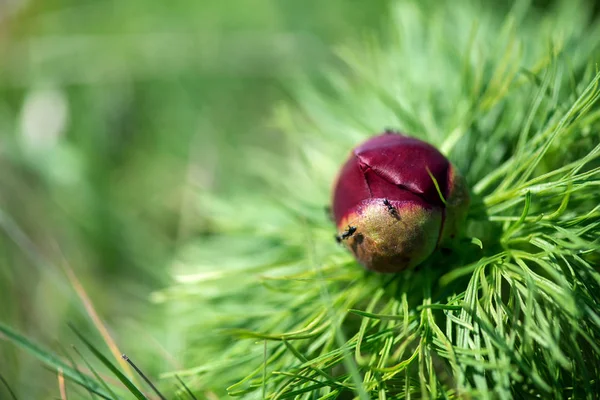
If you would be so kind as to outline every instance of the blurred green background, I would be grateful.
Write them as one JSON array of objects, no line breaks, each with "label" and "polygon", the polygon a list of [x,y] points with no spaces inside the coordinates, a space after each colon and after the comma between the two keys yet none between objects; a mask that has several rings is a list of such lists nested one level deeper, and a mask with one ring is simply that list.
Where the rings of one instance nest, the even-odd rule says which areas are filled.
[{"label": "blurred green background", "polygon": [[[269,125],[270,112],[277,101],[289,101],[286,89],[299,71],[317,78],[322,69],[335,64],[333,45],[375,33],[386,13],[386,1],[311,0],[305,1],[245,0],[217,1],[139,1],[0,0],[0,251],[0,321],[58,353],[76,341],[66,324],[70,321],[101,345],[102,341],[61,267],[69,264],[120,347],[152,376],[179,366],[183,351],[162,317],[163,309],[147,301],[151,292],[169,285],[168,266],[178,244],[189,238],[210,234],[210,227],[203,223],[202,211],[189,204],[188,190],[226,191],[237,184],[255,185],[240,173],[245,168],[235,151],[246,146],[283,150],[280,133]],[[41,363],[0,338],[0,372],[21,399],[58,397],[56,374],[45,369]],[[0,384],[0,399],[9,395]]]}]

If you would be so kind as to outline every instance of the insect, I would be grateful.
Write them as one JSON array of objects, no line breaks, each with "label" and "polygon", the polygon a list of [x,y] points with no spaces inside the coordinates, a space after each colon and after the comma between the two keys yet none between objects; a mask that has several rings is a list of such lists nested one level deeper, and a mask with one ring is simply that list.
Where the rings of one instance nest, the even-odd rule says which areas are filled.
[{"label": "insect", "polygon": [[347,229],[340,235],[336,235],[335,237],[337,242],[339,243],[343,240],[350,238],[356,231],[357,229],[357,227],[349,225]]},{"label": "insect", "polygon": [[399,219],[400,219],[400,217],[397,210],[386,197],[383,201],[384,204],[387,208],[389,212],[394,218]]}]

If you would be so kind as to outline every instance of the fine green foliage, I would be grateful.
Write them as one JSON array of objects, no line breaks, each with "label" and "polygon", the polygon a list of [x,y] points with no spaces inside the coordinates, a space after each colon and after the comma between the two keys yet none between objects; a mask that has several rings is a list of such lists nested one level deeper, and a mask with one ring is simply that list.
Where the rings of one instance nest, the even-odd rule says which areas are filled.
[{"label": "fine green foliage", "polygon": [[[558,0],[542,6],[523,0],[507,2],[391,0],[387,21],[359,41],[348,39],[329,69],[316,78],[310,61],[299,63],[296,79],[282,82],[289,99],[277,107],[264,137],[241,133],[216,138],[211,135],[218,127],[203,122],[198,141],[202,160],[214,153],[226,158],[211,178],[184,185],[177,240],[171,243],[139,239],[148,226],[129,218],[122,224],[142,242],[133,271],[136,282],[159,264],[167,264],[173,285],[153,293],[151,311],[161,310],[154,322],[141,318],[144,329],[166,331],[165,347],[184,367],[165,373],[159,382],[146,381],[154,391],[156,383],[167,398],[222,398],[228,395],[251,399],[414,398],[594,398],[600,391],[600,70],[600,27],[585,1]],[[443,247],[416,269],[392,276],[366,272],[334,240],[335,229],[326,212],[335,175],[352,146],[389,126],[437,145],[467,177],[473,198],[463,237]],[[69,352],[57,356],[2,320],[0,337],[35,357],[69,385],[90,398],[148,398],[95,341],[93,336],[74,331],[88,351],[78,367]],[[178,188],[171,176],[181,169],[184,181],[193,180],[196,166],[183,162],[169,170],[170,152],[155,152],[141,168],[166,199]],[[6,212],[0,212],[1,227],[43,273],[64,284],[65,279]],[[188,100],[169,102],[168,126],[198,122]],[[131,62],[133,76],[169,75],[161,53],[149,52],[155,62]],[[89,58],[76,59],[73,70],[56,68],[68,81],[81,82],[103,69],[79,68]],[[147,350],[146,359],[156,359],[157,350],[121,326],[120,342],[136,342]],[[90,207],[70,204],[76,198],[60,191],[59,202],[72,213],[86,215]],[[19,394],[5,370],[0,371],[0,392],[19,399]],[[219,124],[243,115],[245,110],[227,110]],[[108,170],[111,158],[98,156],[96,171]],[[194,140],[175,140],[179,157]],[[17,75],[24,81],[37,69],[16,68]],[[126,179],[121,191],[136,193],[140,190]],[[90,192],[88,197],[104,207],[100,192]],[[130,315],[136,314],[120,300],[114,302]],[[78,159],[64,155],[58,158],[66,165]],[[235,84],[233,76],[215,85]],[[97,146],[86,145],[90,155],[98,152]],[[178,10],[170,5],[156,15]],[[77,111],[87,122],[86,106]],[[150,91],[164,97],[163,86]],[[257,8],[257,16],[271,10]],[[114,268],[109,258],[101,264]]]},{"label": "fine green foliage", "polygon": [[[104,399],[112,399],[116,398],[114,393],[99,375],[95,372],[94,368],[90,368],[96,379],[92,379],[82,374],[76,366],[70,366],[59,357],[51,352],[42,348],[27,338],[11,329],[11,328],[0,323],[0,334],[12,341],[20,348],[28,352],[43,362],[54,371],[61,371],[66,379],[74,383],[83,387],[90,392]],[[87,342],[83,336],[80,336],[90,348],[98,355],[104,358],[101,353]],[[84,358],[84,360],[89,369],[90,366]],[[110,393],[113,397],[108,397]]]},{"label": "fine green foliage", "polygon": [[[63,352],[72,365],[68,365],[61,357],[41,347],[4,324],[0,323],[0,334],[11,341],[18,347],[34,356],[45,364],[48,369],[63,376],[68,382],[80,386],[86,390],[92,399],[97,397],[108,400],[120,399],[128,393],[141,400],[152,398],[141,392],[130,379],[80,332],[75,327],[69,325],[76,337],[82,341],[85,346],[99,363],[105,366],[116,379],[121,382],[122,388],[115,382],[108,383],[105,378],[101,377],[89,361],[74,346],[74,351],[80,356],[87,370],[85,373],[81,371],[68,351]],[[159,399],[166,399],[152,382],[136,365],[123,354],[123,358],[127,360],[137,373],[149,386]],[[194,394],[178,376],[177,380],[181,388],[177,392],[186,393],[179,398],[195,399]],[[17,398],[13,391],[4,378],[0,375],[0,380],[6,388],[12,398]],[[118,391],[120,395],[114,392]]]},{"label": "fine green foliage", "polygon": [[[211,230],[180,250],[172,269],[176,284],[154,295],[154,302],[166,304],[185,344],[185,369],[167,375],[181,375],[194,389],[247,398],[430,398],[592,397],[600,391],[600,191],[600,75],[597,71],[600,30],[583,2],[562,1],[542,11],[521,0],[505,8],[471,2],[397,1],[392,4],[386,29],[338,51],[341,62],[319,79],[300,79],[289,89],[292,101],[277,108],[273,124],[285,137],[286,147],[278,153],[257,148],[236,149],[247,185],[238,183],[219,194],[199,189],[194,197]],[[472,188],[472,202],[464,237],[447,249],[441,249],[417,269],[393,276],[367,273],[333,239],[334,227],[324,211],[337,170],[352,146],[389,126],[434,143],[461,169]]]}]

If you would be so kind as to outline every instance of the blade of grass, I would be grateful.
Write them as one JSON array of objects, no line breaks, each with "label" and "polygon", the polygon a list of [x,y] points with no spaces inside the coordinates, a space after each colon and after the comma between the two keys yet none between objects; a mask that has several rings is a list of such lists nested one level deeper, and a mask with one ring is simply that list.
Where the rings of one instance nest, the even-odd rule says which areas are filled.
[{"label": "blade of grass", "polygon": [[193,393],[185,383],[179,376],[180,375],[175,375],[175,377],[185,390],[186,392],[192,400],[197,400],[196,396]]},{"label": "blade of grass", "polygon": [[95,382],[88,380],[82,380],[79,375],[80,374],[55,355],[43,349],[39,346],[23,336],[14,331],[10,328],[1,323],[0,324],[0,332],[20,348],[35,356],[39,360],[45,363],[55,371],[62,370],[64,375],[84,387],[94,391],[96,393],[100,393],[106,396],[101,387]]},{"label": "blade of grass", "polygon": [[5,387],[12,399],[13,400],[18,400],[16,395],[4,377],[0,373],[0,381]]},{"label": "blade of grass", "polygon": [[[82,382],[88,383],[91,379],[85,375],[81,372],[72,356],[69,353],[62,345],[59,345],[62,353],[68,359],[70,363],[72,368],[78,373],[80,378]],[[93,392],[86,386],[85,388],[88,392],[89,393],[91,398],[95,400],[95,396]]]},{"label": "blade of grass", "polygon": [[107,399],[117,400],[117,396],[110,387],[105,381],[97,372],[93,367],[81,353],[74,345],[72,349],[76,352],[86,365],[87,367],[92,373],[97,380],[102,386],[110,396],[111,397],[104,397]]},{"label": "blade of grass", "polygon": [[64,376],[62,369],[58,368],[58,384],[61,397],[61,400],[67,400],[67,393]]},{"label": "blade of grass", "polygon": [[55,243],[55,247],[59,252],[64,260],[61,265],[73,288],[79,297],[89,317],[109,348],[113,356],[125,371],[131,380],[135,383],[134,377],[130,367],[121,357],[122,352],[119,349],[102,320],[96,311],[90,298],[84,288],[66,259],[59,246]]},{"label": "blade of grass", "polygon": [[76,335],[94,355],[97,359],[109,369],[125,386],[138,400],[147,400],[147,397],[117,368],[97,349],[74,327],[70,323],[69,325],[70,328]]},{"label": "blade of grass", "polygon": [[133,368],[142,378],[151,388],[157,395],[161,400],[167,400],[151,381],[127,355],[123,354],[122,357],[126,362],[130,364]]}]

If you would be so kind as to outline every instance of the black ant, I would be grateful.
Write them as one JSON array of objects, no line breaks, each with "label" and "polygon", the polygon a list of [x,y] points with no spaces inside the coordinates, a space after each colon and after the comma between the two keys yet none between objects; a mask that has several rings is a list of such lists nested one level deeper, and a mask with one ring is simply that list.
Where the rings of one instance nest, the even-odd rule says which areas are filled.
[{"label": "black ant", "polygon": [[335,237],[337,242],[340,243],[341,243],[341,241],[349,238],[356,232],[357,228],[357,227],[349,225],[347,229],[340,235],[336,235]]},{"label": "black ant", "polygon": [[389,212],[394,218],[399,219],[400,219],[400,217],[396,208],[392,205],[390,201],[387,198],[383,200],[384,205],[386,206]]}]

